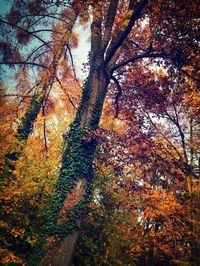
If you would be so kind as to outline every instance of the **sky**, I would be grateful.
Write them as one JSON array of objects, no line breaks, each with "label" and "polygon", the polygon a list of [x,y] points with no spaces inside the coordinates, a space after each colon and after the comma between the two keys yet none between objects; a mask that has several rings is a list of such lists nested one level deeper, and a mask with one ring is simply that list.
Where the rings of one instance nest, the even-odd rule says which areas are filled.
[{"label": "sky", "polygon": [[74,28],[74,32],[78,34],[79,36],[79,41],[78,48],[74,49],[73,48],[72,55],[73,53],[74,62],[76,66],[77,76],[80,78],[84,79],[86,78],[86,74],[84,74],[81,70],[83,66],[83,63],[86,63],[88,60],[88,54],[90,50],[91,45],[90,44],[90,25],[82,26],[77,22]]},{"label": "sky", "polygon": [[4,14],[9,10],[10,6],[10,3],[13,1],[7,0],[0,0],[0,14]]},{"label": "sky", "polygon": [[[87,77],[87,73],[82,72],[83,64],[87,62],[88,58],[88,54],[90,49],[90,25],[81,25],[77,22],[74,28],[74,32],[78,34],[79,38],[79,43],[77,48],[72,50],[73,59],[76,71],[76,73],[77,77],[83,80]],[[4,15],[9,11],[12,1],[13,0],[0,0],[0,15]],[[6,72],[4,72],[4,77],[1,78],[6,79],[7,86],[9,82],[10,83],[6,76]],[[1,68],[5,70],[5,67]]]},{"label": "sky", "polygon": [[[13,81],[8,78],[7,75],[9,71],[7,67],[2,65],[0,66],[0,70],[4,70],[3,71],[0,78],[1,82],[3,80],[6,84],[7,86],[11,86],[12,88],[13,84]],[[0,0],[0,15],[4,15],[9,11],[12,1],[13,0]],[[2,36],[0,36],[0,41],[2,40]]]}]

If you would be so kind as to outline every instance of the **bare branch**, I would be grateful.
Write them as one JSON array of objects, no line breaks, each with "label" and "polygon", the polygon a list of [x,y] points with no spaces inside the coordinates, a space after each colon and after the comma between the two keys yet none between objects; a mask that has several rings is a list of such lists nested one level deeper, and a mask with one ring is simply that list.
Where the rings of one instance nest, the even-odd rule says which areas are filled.
[{"label": "bare branch", "polygon": [[105,30],[102,43],[102,48],[104,52],[109,42],[114,21],[117,9],[118,1],[119,0],[111,0],[110,3],[109,8],[107,14],[107,19],[105,23]]},{"label": "bare branch", "polygon": [[4,94],[0,96],[1,97],[17,97],[28,98],[32,98],[32,95],[26,94]]},{"label": "bare branch", "polygon": [[180,122],[179,124],[179,119],[177,109],[174,103],[173,102],[173,106],[175,113],[176,118],[175,122],[174,122],[177,127],[178,128],[181,139],[183,152],[185,160],[186,160],[187,163],[188,161],[186,149],[185,136],[181,127]]},{"label": "bare branch", "polygon": [[91,53],[91,60],[93,56],[96,57],[96,52],[99,52],[100,47],[102,39],[102,26],[101,28],[102,20],[102,8],[100,2],[99,4],[97,0],[93,1],[95,2],[93,8],[93,21],[91,25],[91,51],[93,51],[93,53]]},{"label": "bare branch", "polygon": [[67,97],[69,101],[75,110],[77,110],[77,108],[74,104],[72,100],[68,94],[65,90],[61,82],[58,77],[55,77],[61,88]]},{"label": "bare branch", "polygon": [[42,52],[41,53],[36,55],[33,59],[33,62],[35,62],[35,60],[39,58],[45,54],[49,52],[50,52],[50,50],[46,50]]},{"label": "bare branch", "polygon": [[[31,58],[33,54],[37,52],[37,51],[45,46],[45,44],[43,44],[41,45],[31,52],[31,55],[30,53],[26,59],[27,62],[30,58]],[[51,42],[47,42],[50,44],[54,42],[55,41],[49,41]]]},{"label": "bare branch", "polygon": [[3,23],[15,28],[19,29],[23,31],[37,39],[51,49],[52,49],[48,42],[45,41],[41,38],[35,34],[21,27],[10,22],[4,20],[0,18],[0,22],[4,22]]},{"label": "bare branch", "polygon": [[117,118],[119,114],[119,99],[121,95],[122,97],[122,89],[120,85],[118,80],[113,76],[111,76],[111,78],[115,83],[118,91],[116,96],[114,104],[115,104],[115,110],[116,112],[114,117]]},{"label": "bare branch", "polygon": [[181,141],[182,145],[183,155],[186,162],[188,163],[188,161],[186,149],[185,137],[180,124],[179,121],[179,120],[176,108],[174,104],[173,103],[173,107],[175,112],[175,117],[171,115],[166,111],[165,110],[165,114],[170,121],[177,127]]},{"label": "bare branch", "polygon": [[[163,138],[170,146],[171,147],[172,147],[182,161],[184,161],[184,159],[181,153],[171,141],[166,136],[159,128],[154,122],[147,111],[145,111],[145,108],[143,111],[145,115],[156,130]],[[171,155],[175,158],[172,154]]]},{"label": "bare branch", "polygon": [[32,62],[20,61],[12,62],[0,61],[0,65],[30,65],[39,67],[43,68],[47,68],[47,67],[38,63]]},{"label": "bare branch", "polygon": [[31,34],[42,32],[55,32],[61,34],[63,33],[56,31],[51,30],[53,29],[39,29],[37,30],[29,31],[30,35]]},{"label": "bare branch", "polygon": [[121,31],[116,39],[117,40],[112,41],[108,50],[108,52],[106,56],[104,64],[107,65],[114,55],[117,50],[122,44],[129,34],[132,28],[139,17],[140,17],[141,13],[141,12],[147,4],[148,2],[148,0],[144,0],[135,6],[134,3],[134,2],[136,2],[131,0],[127,14],[132,11],[132,15],[127,26],[124,31]]},{"label": "bare branch", "polygon": [[153,53],[145,52],[145,53],[138,55],[136,55],[124,61],[123,61],[112,68],[112,71],[116,71],[115,70],[124,66],[130,63],[132,63],[140,59],[149,58],[159,58],[168,59],[172,59],[171,55],[170,54],[160,53]]},{"label": "bare branch", "polygon": [[81,88],[81,86],[80,86],[78,78],[77,78],[74,64],[73,57],[71,51],[71,50],[68,44],[66,44],[66,46],[69,52],[71,62],[72,66],[72,70],[73,70],[74,77],[79,87]]},{"label": "bare branch", "polygon": [[159,53],[151,52],[152,51],[148,51],[144,53],[139,55],[136,55],[128,59],[123,61],[116,65],[111,69],[111,72],[113,72],[118,69],[124,66],[134,62],[140,59],[149,58],[159,58],[164,59],[171,60],[172,64],[184,75],[193,80],[197,82],[200,82],[200,79],[195,77],[191,75],[186,71],[183,69],[175,62],[176,58],[174,58],[172,54],[168,54],[163,51],[164,52]]},{"label": "bare branch", "polygon": [[48,152],[47,138],[46,131],[46,124],[45,111],[45,107],[43,104],[42,109],[42,115],[44,119],[43,120],[43,131],[44,141],[45,151]]}]

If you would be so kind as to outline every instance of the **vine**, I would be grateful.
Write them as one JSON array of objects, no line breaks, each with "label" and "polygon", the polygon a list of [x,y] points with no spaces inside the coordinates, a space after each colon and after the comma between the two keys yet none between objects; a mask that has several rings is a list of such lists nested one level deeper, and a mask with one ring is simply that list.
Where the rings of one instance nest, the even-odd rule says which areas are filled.
[{"label": "vine", "polygon": [[41,89],[42,90],[37,93],[39,94],[35,94],[32,99],[30,105],[30,107],[24,115],[21,121],[21,123],[19,127],[18,128],[16,138],[21,141],[23,140],[27,140],[31,132],[32,134],[33,128],[33,124],[39,112],[42,105],[43,99],[43,90]]},{"label": "vine", "polygon": [[[78,222],[85,211],[87,205],[90,200],[91,194],[93,187],[92,180],[93,176],[93,172],[92,163],[95,151],[96,145],[96,141],[92,139],[88,141],[87,138],[87,134],[92,130],[88,128],[81,129],[76,123],[72,124],[68,135],[64,136],[64,141],[67,146],[62,159],[62,164],[58,181],[55,188],[55,192],[51,202],[51,210],[48,216],[48,222],[46,228],[46,234],[50,236],[59,236],[59,240],[63,240],[67,235],[73,231],[77,230],[79,227]],[[85,192],[81,200],[69,210],[67,212],[67,219],[63,222],[59,222],[59,215],[63,207],[64,202],[67,196],[74,189],[77,182],[84,178],[85,178],[87,182]],[[87,157],[85,156],[87,153]]]}]

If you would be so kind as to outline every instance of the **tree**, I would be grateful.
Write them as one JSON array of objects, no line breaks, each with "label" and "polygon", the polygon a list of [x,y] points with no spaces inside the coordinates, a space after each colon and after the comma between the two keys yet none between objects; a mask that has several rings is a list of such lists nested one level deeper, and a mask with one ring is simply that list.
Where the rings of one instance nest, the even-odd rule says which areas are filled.
[{"label": "tree", "polygon": [[[130,81],[130,74],[141,77],[141,67],[144,73],[149,71],[149,65],[154,66],[159,63],[166,68],[169,76],[175,75],[180,72],[197,82],[199,81],[196,70],[197,62],[197,20],[195,11],[198,7],[198,3],[194,0],[191,6],[185,0],[183,3],[168,1],[125,1],[61,1],[15,1],[7,20],[1,18],[1,24],[11,27],[20,44],[26,44],[34,38],[40,43],[32,52],[28,51],[27,58],[21,59],[16,46],[11,42],[3,42],[1,46],[3,52],[2,64],[14,65],[30,65],[45,68],[42,77],[46,80],[51,79],[51,62],[55,65],[64,58],[67,50],[70,57],[70,48],[65,45],[66,39],[62,37],[66,27],[79,15],[86,20],[91,16],[91,49],[89,57],[89,71],[88,76],[83,86],[82,95],[75,118],[65,138],[65,149],[62,160],[62,164],[52,203],[52,208],[46,233],[53,236],[46,239],[47,245],[54,245],[48,253],[47,260],[43,260],[42,264],[69,265],[78,236],[79,227],[92,191],[93,175],[93,161],[97,144],[95,138],[88,138],[98,127],[106,95],[110,84],[115,84],[116,88],[115,107],[117,116],[120,110],[120,98],[126,87],[122,87],[123,81]],[[41,38],[41,32],[51,32],[52,36]],[[151,84],[151,80],[143,80],[147,89]],[[47,18],[50,28],[42,28]],[[56,48],[60,49],[64,47],[58,57]],[[151,105],[157,104],[156,100],[152,99]],[[60,22],[51,25],[52,20]],[[53,78],[59,78],[54,71]],[[6,31],[5,27],[1,26],[2,31]],[[58,255],[53,256],[56,250]],[[26,47],[32,48],[30,44]]]},{"label": "tree", "polygon": [[[96,173],[99,177],[95,186],[94,198],[91,204],[83,230],[82,239],[79,244],[75,257],[77,265],[85,265],[89,264],[98,265],[104,264],[121,265],[182,265],[188,263],[199,265],[197,250],[199,236],[198,229],[199,198],[198,167],[198,133],[197,129],[199,124],[196,111],[198,99],[198,94],[193,83],[193,90],[187,85],[191,82],[186,79],[185,81],[173,80],[173,86],[176,90],[171,91],[159,89],[156,93],[157,98],[162,97],[156,105],[151,103],[153,94],[159,87],[157,83],[150,86],[151,94],[143,93],[143,82],[139,86],[123,94],[123,101],[120,106],[120,116],[114,120],[108,121],[111,117],[103,116],[102,125],[107,128],[100,136],[99,146],[104,151],[99,153],[97,169],[100,171]],[[161,80],[165,73],[152,69],[148,74],[159,75]],[[188,101],[188,96],[192,94],[196,103]],[[191,117],[193,117],[193,129],[191,132]],[[188,160],[183,159],[185,153]],[[192,144],[195,140],[195,150]],[[124,86],[128,84],[124,81]],[[195,204],[191,202],[195,199]],[[192,147],[192,156],[190,147]]]},{"label": "tree", "polygon": [[[16,108],[18,102],[10,100],[10,96],[0,98],[6,102],[1,104],[1,132],[3,136],[1,139],[1,181],[0,186],[1,190],[0,201],[1,208],[0,223],[0,241],[1,245],[0,254],[0,263],[6,264],[19,262],[23,265],[29,265],[38,255],[38,243],[40,240],[42,229],[46,221],[46,214],[45,210],[49,208],[49,199],[52,195],[53,188],[58,172],[62,151],[62,136],[72,120],[74,115],[74,109],[68,102],[68,97],[62,89],[58,88],[54,88],[55,95],[50,97],[48,103],[45,107],[45,118],[42,112],[39,113],[34,124],[34,131],[29,136],[28,140],[18,140],[16,137],[17,128],[13,127],[16,123]],[[46,124],[47,146],[47,150],[43,139],[44,119]],[[13,154],[17,152],[18,159],[14,161],[6,156],[8,154]],[[27,106],[19,110],[23,113],[29,105],[27,102]],[[57,118],[55,121],[55,112],[59,117],[59,124]],[[15,166],[13,168],[9,167],[10,163]],[[63,106],[68,110],[63,112]],[[2,166],[8,167],[2,170]],[[67,112],[70,112],[70,119]]]}]

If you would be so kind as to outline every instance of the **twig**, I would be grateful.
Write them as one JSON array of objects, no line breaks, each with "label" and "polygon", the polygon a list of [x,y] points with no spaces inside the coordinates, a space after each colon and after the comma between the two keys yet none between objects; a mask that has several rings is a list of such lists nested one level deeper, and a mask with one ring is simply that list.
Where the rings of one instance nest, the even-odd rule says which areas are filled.
[{"label": "twig", "polygon": [[77,108],[74,104],[72,100],[65,90],[61,82],[57,76],[55,77],[61,88],[65,94],[68,98],[69,101],[74,108],[76,111],[77,109]]},{"label": "twig", "polygon": [[121,95],[122,97],[122,89],[120,85],[118,80],[113,76],[111,76],[111,78],[115,83],[118,91],[117,92],[117,93],[114,104],[115,104],[115,114],[114,118],[117,118],[119,114],[119,99]]}]

